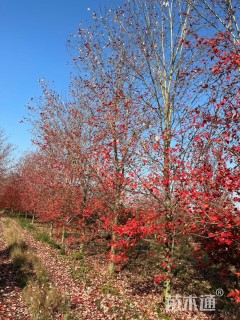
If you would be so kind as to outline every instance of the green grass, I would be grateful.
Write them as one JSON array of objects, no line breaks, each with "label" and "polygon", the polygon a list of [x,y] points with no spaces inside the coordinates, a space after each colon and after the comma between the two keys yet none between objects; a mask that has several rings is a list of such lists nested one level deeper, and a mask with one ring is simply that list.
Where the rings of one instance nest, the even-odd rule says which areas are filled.
[{"label": "green grass", "polygon": [[21,227],[30,231],[34,231],[36,229],[35,227],[29,219],[26,219],[22,217],[18,217],[17,219],[19,222]]},{"label": "green grass", "polygon": [[116,296],[118,296],[120,293],[118,289],[117,287],[116,289],[116,285],[115,287],[113,283],[111,280],[106,283],[101,285],[100,288],[103,294],[107,295],[108,294]]},{"label": "green grass", "polygon": [[84,258],[84,253],[81,251],[75,251],[73,252],[69,255],[70,259],[75,260],[83,260]]},{"label": "green grass", "polygon": [[47,232],[43,232],[39,234],[38,234],[36,238],[39,241],[44,242],[48,244],[53,248],[57,249],[61,249],[61,247],[55,240],[51,239],[49,234]]},{"label": "green grass", "polygon": [[55,240],[51,239],[51,238],[48,232],[44,232],[46,231],[39,233],[39,232],[30,219],[22,217],[17,217],[17,221],[18,221],[21,227],[29,231],[34,231],[35,234],[34,235],[37,241],[40,241],[49,244],[52,248],[57,249],[61,249],[61,247]]}]

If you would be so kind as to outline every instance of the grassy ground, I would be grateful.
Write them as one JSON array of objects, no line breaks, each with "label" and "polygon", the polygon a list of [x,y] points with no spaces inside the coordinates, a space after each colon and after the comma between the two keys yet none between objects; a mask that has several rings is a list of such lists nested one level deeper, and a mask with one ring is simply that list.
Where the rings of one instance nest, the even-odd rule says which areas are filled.
[{"label": "grassy ground", "polygon": [[[22,291],[23,298],[28,306],[32,320],[37,320],[56,319],[59,313],[65,317],[61,319],[71,319],[71,313],[67,299],[59,291],[51,282],[47,271],[43,264],[33,251],[26,243],[23,236],[19,231],[19,227],[12,219],[6,218],[2,218],[3,231],[3,235],[7,243],[7,249],[12,260],[13,266],[15,270],[17,282]],[[27,221],[20,220],[20,225],[32,231],[36,231],[35,227],[31,226]]]},{"label": "grassy ground", "polygon": [[[61,319],[98,319],[98,311],[100,319],[155,319],[170,319],[174,320],[197,319],[235,320],[239,318],[240,313],[237,305],[226,297],[228,290],[228,284],[221,281],[219,275],[220,271],[219,266],[210,266],[206,269],[199,268],[197,261],[192,255],[192,250],[187,243],[183,242],[176,253],[179,262],[176,269],[172,289],[172,296],[178,294],[182,296],[211,294],[215,295],[216,290],[220,288],[224,290],[224,295],[216,298],[216,312],[195,312],[183,311],[172,314],[165,311],[161,305],[163,288],[161,284],[155,284],[153,280],[161,268],[163,252],[153,241],[141,243],[137,249],[130,253],[128,262],[123,266],[122,271],[117,273],[112,277],[108,276],[106,258],[102,246],[97,243],[86,244],[83,251],[78,248],[68,248],[67,252],[61,249],[60,240],[60,234],[54,233],[59,236],[53,239],[49,235],[49,228],[45,225],[37,223],[33,225],[30,220],[22,218],[15,218],[12,220],[4,219],[4,234],[7,239],[13,260],[21,275],[24,298],[34,319],[57,319],[57,314],[66,317]],[[63,274],[67,270],[65,278],[69,275],[77,285],[77,289],[64,284],[64,280],[53,284],[45,264],[49,264],[53,268],[53,272],[59,272]],[[23,239],[22,234],[32,233],[36,243],[32,243],[31,251]],[[96,314],[93,318],[90,311],[83,317],[84,312],[80,305],[90,309],[89,302],[83,299],[90,300],[93,309]],[[44,247],[39,259],[39,249],[38,249],[37,259],[33,249],[37,243],[39,243],[38,248]],[[45,261],[46,249],[57,262]],[[24,232],[20,233],[13,229],[14,220],[17,223],[16,228],[23,228]],[[80,295],[72,295],[71,291],[77,290],[81,291]],[[149,256],[149,251],[154,254]],[[33,299],[34,294],[38,299]],[[61,290],[61,284],[65,289]],[[71,232],[67,235],[71,237]]]}]

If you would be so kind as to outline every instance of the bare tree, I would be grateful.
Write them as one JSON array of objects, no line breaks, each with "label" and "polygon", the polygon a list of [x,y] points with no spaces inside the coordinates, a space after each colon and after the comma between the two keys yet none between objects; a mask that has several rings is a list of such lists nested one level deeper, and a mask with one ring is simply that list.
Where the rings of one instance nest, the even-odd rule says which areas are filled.
[{"label": "bare tree", "polygon": [[12,145],[8,143],[5,135],[3,130],[1,128],[0,131],[0,175],[1,179],[4,177],[7,172],[8,167],[9,169],[10,160],[10,156],[13,149]]}]

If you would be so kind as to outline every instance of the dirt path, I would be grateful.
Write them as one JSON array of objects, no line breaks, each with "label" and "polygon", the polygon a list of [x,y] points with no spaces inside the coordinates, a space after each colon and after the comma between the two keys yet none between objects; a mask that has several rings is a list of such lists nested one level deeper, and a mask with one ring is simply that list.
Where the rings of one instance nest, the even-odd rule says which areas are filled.
[{"label": "dirt path", "polygon": [[[105,315],[97,308],[93,301],[96,297],[96,292],[86,289],[83,284],[73,280],[68,262],[58,257],[57,251],[51,248],[46,244],[36,241],[32,235],[27,230],[20,228],[14,220],[11,221],[19,230],[24,239],[24,241],[34,254],[37,258],[38,257],[46,268],[52,283],[54,285],[61,291],[64,296],[68,298],[71,305],[77,315],[76,319],[92,319],[96,320],[111,319]],[[1,260],[0,264],[0,286],[1,290],[0,305],[0,320],[21,319],[21,320],[30,319],[26,308],[23,302],[20,289],[17,285],[15,277],[16,272],[6,249],[3,237],[1,237],[0,251],[0,256]]]},{"label": "dirt path", "polygon": [[[48,244],[37,241],[30,232],[22,228],[11,218],[11,224],[18,229],[27,246],[42,263],[45,267],[48,273],[51,282],[63,296],[67,297],[70,307],[76,316],[70,319],[79,320],[102,320],[106,319],[113,320],[119,320],[119,309],[109,313],[109,309],[116,303],[121,310],[121,301],[118,301],[118,297],[107,295],[99,290],[96,283],[88,287],[83,283],[74,280],[71,273],[71,262],[63,258],[56,249],[50,248]],[[17,286],[16,275],[17,270],[15,270],[10,257],[6,249],[6,245],[1,235],[0,250],[0,263],[1,273],[0,286],[1,290],[0,303],[0,320],[20,319],[22,320],[31,319],[28,314],[28,310],[23,301],[21,289]],[[129,320],[133,318],[130,312],[129,316],[123,319]],[[60,315],[55,319],[65,319]],[[152,320],[156,318],[148,318]]]},{"label": "dirt path", "polygon": [[22,297],[22,291],[17,282],[16,275],[17,270],[15,270],[8,252],[7,247],[2,234],[2,226],[0,222],[0,318],[1,320],[20,319],[20,320],[31,319],[28,312],[28,309],[25,304]]},{"label": "dirt path", "polygon": [[32,235],[26,230],[22,229],[21,231],[23,235],[25,241],[28,246],[33,250],[35,255],[40,259],[45,266],[49,274],[52,283],[68,298],[71,303],[72,307],[79,316],[75,319],[93,319],[95,320],[112,319],[103,314],[95,305],[93,300],[97,298],[97,292],[86,287],[82,284],[73,280],[70,269],[69,262],[65,261],[58,256],[56,250],[51,248],[46,244],[36,241]]}]

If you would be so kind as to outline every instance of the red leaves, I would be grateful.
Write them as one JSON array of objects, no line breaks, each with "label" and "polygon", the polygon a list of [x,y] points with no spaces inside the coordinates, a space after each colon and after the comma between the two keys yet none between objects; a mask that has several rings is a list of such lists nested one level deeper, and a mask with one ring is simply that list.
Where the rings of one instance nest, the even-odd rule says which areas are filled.
[{"label": "red leaves", "polygon": [[154,283],[156,283],[157,285],[157,283],[165,281],[169,279],[169,277],[164,274],[162,274],[154,278]]},{"label": "red leaves", "polygon": [[[223,232],[220,234],[222,238],[225,238],[233,236],[232,235],[232,233],[230,232]],[[231,226],[230,225],[230,227],[231,227]]]},{"label": "red leaves", "polygon": [[215,66],[212,70],[213,75],[214,74],[217,74],[221,72],[222,71],[219,66]]},{"label": "red leaves", "polygon": [[240,290],[236,289],[235,290],[230,292],[230,293],[226,296],[231,297],[238,303],[240,303]]},{"label": "red leaves", "polygon": [[212,238],[213,237],[215,237],[215,234],[211,233],[209,233],[208,236]]},{"label": "red leaves", "polygon": [[201,141],[202,137],[200,136],[198,136],[194,138],[194,142],[196,142]]},{"label": "red leaves", "polygon": [[212,215],[214,216],[211,216],[211,220],[214,222],[218,222],[220,217],[216,215]]}]

